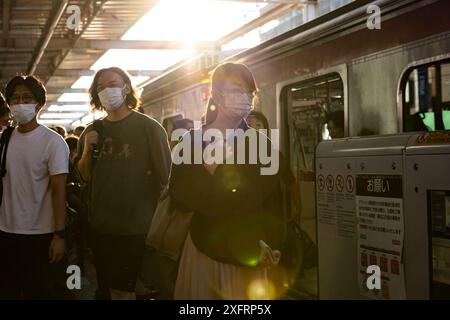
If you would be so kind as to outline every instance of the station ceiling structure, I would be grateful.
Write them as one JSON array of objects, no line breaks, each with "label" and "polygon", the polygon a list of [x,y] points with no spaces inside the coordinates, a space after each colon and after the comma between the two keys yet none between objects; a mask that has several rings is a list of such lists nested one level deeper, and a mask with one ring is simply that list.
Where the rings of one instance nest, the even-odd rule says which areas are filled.
[{"label": "station ceiling structure", "polygon": [[[140,53],[142,58],[142,67],[125,67],[130,74],[140,82],[156,77],[169,70],[171,66],[190,56],[204,52],[215,54],[223,51],[225,45],[279,18],[297,10],[316,6],[317,0],[271,0],[265,1],[243,0],[49,0],[1,0],[0,5],[0,83],[1,89],[13,75],[24,73],[37,75],[44,82],[47,89],[48,97],[46,106],[40,117],[40,123],[69,125],[79,124],[89,113],[87,94],[87,87],[96,70],[118,60],[117,52],[128,52],[135,51]],[[199,19],[183,22],[184,17],[189,15],[186,8],[194,8],[197,17],[205,17],[205,25],[200,27],[204,30],[211,28],[207,10],[208,5],[220,3],[221,8],[231,8],[227,11],[248,10],[240,13],[241,20],[231,23],[231,29],[223,29],[222,33],[210,34],[208,41],[192,37],[188,43],[183,39],[177,39],[173,37],[163,38],[159,35],[169,34],[167,28],[154,26],[148,32],[144,27],[151,25],[151,20],[165,19],[157,10],[161,11],[163,2],[166,7],[166,14],[175,19],[169,23],[174,34],[183,33],[184,28]],[[145,62],[147,54],[151,61],[151,52],[158,52],[164,56],[173,56],[173,61],[166,65],[151,68]],[[132,31],[146,16],[148,21],[137,29]],[[310,11],[304,10],[304,20],[311,19],[305,16]],[[222,15],[227,19],[225,10]]]}]

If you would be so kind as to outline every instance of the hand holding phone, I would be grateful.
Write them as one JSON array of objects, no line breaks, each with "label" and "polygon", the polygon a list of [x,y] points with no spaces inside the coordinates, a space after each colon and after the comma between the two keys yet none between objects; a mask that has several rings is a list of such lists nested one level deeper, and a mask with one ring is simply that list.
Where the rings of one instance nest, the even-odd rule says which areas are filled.
[{"label": "hand holding phone", "polygon": [[271,247],[262,240],[259,240],[259,245],[262,251],[261,250],[260,262],[267,267],[267,266],[276,265],[278,264],[281,256],[281,254],[279,250],[272,250]]}]

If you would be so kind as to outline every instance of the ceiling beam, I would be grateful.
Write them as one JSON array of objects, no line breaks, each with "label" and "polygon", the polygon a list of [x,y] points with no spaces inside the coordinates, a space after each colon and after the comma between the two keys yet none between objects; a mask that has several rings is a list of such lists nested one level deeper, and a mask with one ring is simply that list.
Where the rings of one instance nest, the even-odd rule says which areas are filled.
[{"label": "ceiling beam", "polygon": [[85,10],[90,10],[89,5],[95,6],[94,7],[92,14],[88,16],[88,18],[83,25],[81,31],[77,34],[75,39],[73,40],[71,45],[64,50],[62,50],[60,54],[55,58],[53,71],[49,74],[46,82],[52,77],[54,72],[57,70],[69,53],[71,48],[73,48],[76,44],[81,38],[90,25],[94,20],[101,12],[103,7],[108,0],[103,0],[100,2],[93,2],[86,0]]},{"label": "ceiling beam", "polygon": [[52,37],[58,23],[64,12],[69,0],[60,0],[57,2],[55,2],[55,6],[52,14],[47,21],[46,27],[39,41],[39,43],[34,52],[31,60],[28,67],[28,73],[32,75],[35,71],[46,49],[49,42]]},{"label": "ceiling beam", "polygon": [[[199,50],[215,50],[216,48],[215,42],[211,41],[195,42],[189,43],[178,41],[130,40],[121,40],[99,39],[92,40],[86,39],[81,39],[73,46],[73,39],[57,38],[52,38],[45,49],[48,50],[61,50],[69,48],[80,50],[98,50],[103,51],[111,49],[152,49],[169,50],[167,49],[181,50],[187,47]],[[18,50],[20,49],[30,51],[30,43],[35,43],[37,38],[27,38],[21,37],[20,39],[14,40],[14,48],[0,44],[0,50]]]},{"label": "ceiling beam", "polygon": [[57,88],[47,87],[46,90],[47,90],[47,94],[56,94],[73,93],[87,93],[88,91],[88,89],[76,88]]},{"label": "ceiling beam", "polygon": [[48,101],[46,103],[47,106],[54,105],[62,106],[69,105],[73,105],[80,106],[89,105],[89,102],[82,101],[66,102]]},{"label": "ceiling beam", "polygon": [[[53,74],[53,76],[58,77],[72,77],[91,76],[95,75],[96,71],[97,70],[79,69],[57,69]],[[155,77],[160,75],[164,72],[163,71],[155,70],[127,70],[128,73],[132,76],[142,76]]]},{"label": "ceiling beam", "polygon": [[253,20],[223,37],[217,41],[218,44],[223,45],[239,37],[244,35],[249,32],[289,12],[304,6],[305,5],[298,2],[295,3],[274,5],[271,9],[263,13],[257,18]]},{"label": "ceiling beam", "polygon": [[186,49],[187,46],[194,48],[192,49],[207,50],[215,50],[215,43],[211,41],[199,42],[195,42],[187,44],[183,42],[179,41],[150,41],[128,40],[103,40],[99,39],[93,40],[87,40],[83,39],[83,40],[78,41],[74,48],[81,49],[107,50],[112,49],[160,49],[164,50],[171,49]]},{"label": "ceiling beam", "polygon": [[2,20],[3,24],[2,29],[2,35],[5,39],[5,45],[7,45],[7,43],[6,42],[9,37],[10,22],[11,8],[11,1],[9,0],[3,0],[3,7],[2,9],[3,13]]},{"label": "ceiling beam", "polygon": [[305,4],[316,4],[317,2],[317,0],[215,0],[213,1],[232,2],[247,2],[253,3],[257,2],[261,3],[278,4],[300,4],[298,3]]}]

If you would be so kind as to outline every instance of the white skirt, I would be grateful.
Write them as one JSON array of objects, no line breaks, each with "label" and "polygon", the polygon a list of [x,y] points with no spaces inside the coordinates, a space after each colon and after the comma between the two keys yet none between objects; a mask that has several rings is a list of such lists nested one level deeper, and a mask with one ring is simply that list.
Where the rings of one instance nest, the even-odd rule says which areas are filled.
[{"label": "white skirt", "polygon": [[260,300],[277,298],[281,296],[283,289],[281,274],[274,267],[269,271],[262,267],[247,267],[223,263],[217,261],[210,258],[198,250],[193,243],[189,233],[184,245],[179,267],[174,296],[175,300],[216,300],[220,299],[231,300],[246,300],[250,299]]}]

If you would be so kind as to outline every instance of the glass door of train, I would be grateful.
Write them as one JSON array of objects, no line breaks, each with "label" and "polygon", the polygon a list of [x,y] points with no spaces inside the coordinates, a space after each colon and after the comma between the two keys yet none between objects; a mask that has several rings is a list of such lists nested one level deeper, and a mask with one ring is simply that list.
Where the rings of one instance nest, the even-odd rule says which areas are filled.
[{"label": "glass door of train", "polygon": [[[285,108],[282,114],[285,136],[286,156],[296,179],[300,191],[302,207],[300,222],[301,229],[316,243],[316,230],[315,193],[314,154],[318,143],[323,140],[330,139],[330,116],[342,116],[342,120],[334,118],[334,122],[338,122],[344,127],[344,93],[342,80],[338,73],[334,73],[293,84],[283,88],[281,97],[284,101]],[[306,296],[314,298],[318,296],[317,273],[317,261],[311,261],[313,256],[309,251],[303,258],[303,268],[298,272],[295,281],[290,290],[290,295],[297,298]],[[294,216],[295,205],[291,195],[288,208]],[[341,132],[345,132],[343,127]]]}]

